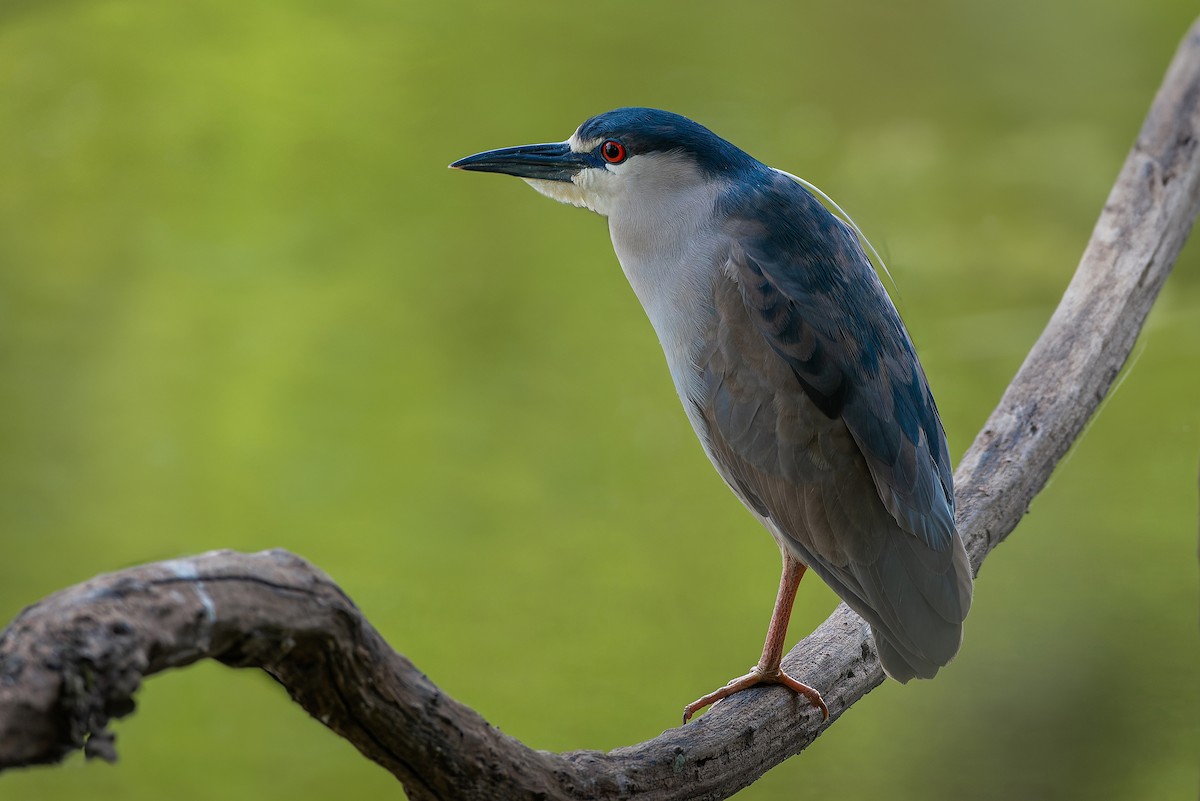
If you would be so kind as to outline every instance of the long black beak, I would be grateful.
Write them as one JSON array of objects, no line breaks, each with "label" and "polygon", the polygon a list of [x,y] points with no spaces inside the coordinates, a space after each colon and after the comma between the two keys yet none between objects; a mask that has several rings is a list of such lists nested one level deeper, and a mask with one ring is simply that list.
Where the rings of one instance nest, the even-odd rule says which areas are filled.
[{"label": "long black beak", "polygon": [[458,169],[506,174],[524,178],[560,181],[570,181],[580,170],[589,165],[590,154],[573,152],[567,143],[556,143],[525,145],[482,152],[459,160],[448,166]]}]

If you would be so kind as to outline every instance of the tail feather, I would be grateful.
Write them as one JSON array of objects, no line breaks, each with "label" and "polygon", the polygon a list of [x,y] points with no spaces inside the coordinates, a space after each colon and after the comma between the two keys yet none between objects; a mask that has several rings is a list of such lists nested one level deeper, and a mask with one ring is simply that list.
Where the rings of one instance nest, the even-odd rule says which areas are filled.
[{"label": "tail feather", "polygon": [[971,603],[973,584],[970,566],[961,540],[955,535],[949,550],[935,551],[911,536],[897,531],[873,560],[833,567],[791,541],[794,550],[844,601],[870,624],[884,672],[902,684],[914,678],[932,679],[958,652],[962,639],[963,623]]},{"label": "tail feather", "polygon": [[[902,683],[914,678],[930,679],[957,654],[962,640],[963,622],[969,610],[973,589],[970,567],[961,540],[955,536],[949,554],[931,552],[915,538],[907,543],[908,549],[898,542],[887,558],[876,565],[875,601],[870,615],[864,615],[871,624],[883,669],[892,678]],[[932,559],[936,556],[941,568]]]}]

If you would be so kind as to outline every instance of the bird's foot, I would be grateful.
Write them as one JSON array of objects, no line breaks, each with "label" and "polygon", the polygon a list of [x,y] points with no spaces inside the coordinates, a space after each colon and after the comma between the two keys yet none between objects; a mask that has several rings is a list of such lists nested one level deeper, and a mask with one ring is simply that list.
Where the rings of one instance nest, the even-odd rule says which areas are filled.
[{"label": "bird's foot", "polygon": [[755,666],[750,673],[733,680],[726,685],[685,706],[682,723],[686,724],[696,712],[737,692],[759,684],[769,683],[780,684],[805,697],[812,706],[820,710],[823,720],[829,720],[829,711],[819,692],[815,689],[793,678],[778,667],[771,671],[764,670],[759,666]]}]

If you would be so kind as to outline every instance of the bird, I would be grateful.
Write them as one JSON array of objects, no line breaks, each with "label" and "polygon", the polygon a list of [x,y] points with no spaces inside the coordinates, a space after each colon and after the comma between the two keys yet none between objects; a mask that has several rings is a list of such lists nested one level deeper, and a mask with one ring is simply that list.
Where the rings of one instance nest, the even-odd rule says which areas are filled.
[{"label": "bird", "polygon": [[657,109],[627,106],[590,117],[562,142],[491,149],[453,162],[451,169],[514,175],[551,199],[590,210],[606,218],[614,251],[661,344],[675,391],[711,464],[735,495],[772,535],[783,557],[780,583],[760,660],[749,672],[684,707],[683,723],[702,709],[750,686],[778,683],[803,696],[828,721],[829,710],[820,692],[781,669],[788,624],[800,580],[811,569],[869,624],[882,670],[898,682],[931,678],[957,654],[973,594],[972,572],[956,525],[952,470],[942,421],[911,339],[863,246],[867,240],[847,215],[844,221],[817,198],[815,185],[768,166],[688,117]]}]

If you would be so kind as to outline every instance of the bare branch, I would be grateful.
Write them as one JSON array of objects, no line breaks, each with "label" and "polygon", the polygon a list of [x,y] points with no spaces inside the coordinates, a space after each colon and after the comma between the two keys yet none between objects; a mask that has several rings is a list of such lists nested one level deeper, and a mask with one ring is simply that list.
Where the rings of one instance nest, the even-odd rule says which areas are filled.
[{"label": "bare branch", "polygon": [[1170,65],[1145,122],[1107,200],[1075,274],[1054,315],[956,471],[958,521],[975,565],[1012,530],[1102,401],[1128,357],[1145,320],[1200,211],[1200,24],[1198,20],[1189,30]]},{"label": "bare branch", "polygon": [[[405,658],[392,650],[330,578],[299,558],[279,551],[250,555],[222,552],[120,571],[61,592],[25,610],[0,636],[0,766],[55,762],[81,747],[91,756],[116,758],[107,723],[133,710],[133,695],[144,677],[208,657],[235,666],[259,666],[276,678],[307,711],[397,776],[413,799],[727,799],[784,759],[801,751],[852,704],[884,680],[864,622],[843,606],[787,656],[788,669],[822,691],[831,713],[825,725],[807,704],[781,688],[751,689],[726,700],[693,724],[609,753],[535,751],[494,729],[475,712],[443,694]],[[1012,530],[1107,393],[1123,364],[1200,208],[1200,21],[1184,39],[1098,222],[1080,265],[1052,319],[956,473],[959,522],[975,566]]]}]

